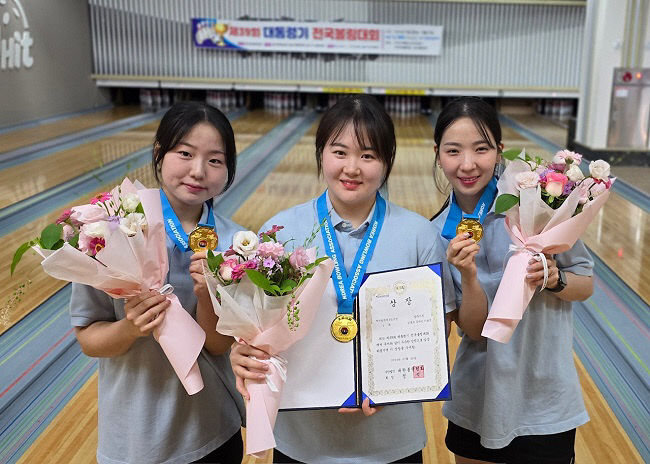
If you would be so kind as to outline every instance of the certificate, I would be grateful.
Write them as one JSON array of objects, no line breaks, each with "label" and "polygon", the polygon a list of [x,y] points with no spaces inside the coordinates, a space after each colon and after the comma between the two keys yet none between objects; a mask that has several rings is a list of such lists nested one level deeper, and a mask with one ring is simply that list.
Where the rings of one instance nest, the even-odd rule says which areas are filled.
[{"label": "certificate", "polygon": [[[358,334],[352,342],[344,343],[335,340],[328,330],[312,331],[283,355],[288,359],[289,371],[280,406],[283,410],[359,407],[366,397],[375,405],[409,402],[444,400],[451,399],[448,356],[441,273],[441,263],[423,266],[366,274],[355,301],[355,316],[358,326]],[[315,326],[328,327],[334,315],[324,306],[318,311]],[[299,364],[300,368],[292,375],[291,366]]]},{"label": "certificate", "polygon": [[450,399],[448,356],[444,309],[439,264],[432,265],[371,274],[366,276],[358,294],[358,318],[360,327],[359,352],[361,390],[375,405],[410,401],[428,401]]}]

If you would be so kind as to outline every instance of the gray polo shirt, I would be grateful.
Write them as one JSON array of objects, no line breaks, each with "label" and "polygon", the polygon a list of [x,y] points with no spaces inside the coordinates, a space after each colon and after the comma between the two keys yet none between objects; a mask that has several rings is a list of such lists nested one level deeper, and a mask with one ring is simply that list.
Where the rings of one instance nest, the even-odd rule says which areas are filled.
[{"label": "gray polo shirt", "polygon": [[[455,424],[480,434],[482,445],[488,448],[504,448],[517,436],[560,433],[584,424],[588,419],[573,358],[573,322],[572,303],[564,301],[548,291],[536,291],[510,341],[506,345],[487,338],[477,342],[463,335],[452,371],[453,400],[444,405],[442,414]],[[484,221],[484,234],[476,260],[479,281],[486,294],[489,308],[503,276],[504,262],[511,242],[504,226],[504,216],[495,214],[493,208]],[[587,276],[592,275],[593,261],[582,242],[578,241],[571,249],[556,256],[557,266],[566,272]],[[460,272],[448,263],[444,274],[447,312],[459,308],[462,300]],[[440,253],[446,252],[449,241],[440,235],[449,210],[448,206],[433,222]]]},{"label": "gray polo shirt", "polygon": [[[278,449],[283,453],[300,461],[312,463],[377,463],[393,461],[410,455],[424,448],[427,439],[424,427],[422,405],[417,403],[386,406],[372,417],[366,417],[360,412],[353,414],[341,414],[334,409],[279,412],[274,431]],[[428,220],[412,212],[388,202],[385,220],[366,272],[373,272],[433,263],[433,230]],[[260,230],[268,230],[273,224],[286,226],[277,234],[280,241],[293,240],[286,245],[290,248],[300,246],[319,223],[315,199],[284,211],[267,221]],[[328,197],[328,208],[348,273],[374,211],[361,226],[355,229],[340,218],[332,208]],[[284,353],[290,357],[290,372],[299,373],[309,370],[315,363],[324,364],[328,362],[328,347],[309,344],[310,334]],[[331,322],[337,311],[336,293],[330,279],[319,312],[309,333],[318,332],[329,334]],[[312,245],[318,247],[319,256],[325,256],[325,248],[319,231]]]},{"label": "gray polo shirt", "polygon": [[[99,359],[99,404],[97,461],[101,464],[146,463],[185,463],[201,458],[220,446],[239,430],[244,412],[241,396],[235,389],[234,378],[227,355],[213,356],[203,349],[198,360],[205,388],[193,396],[188,395],[153,336],[139,338],[126,353],[117,357]],[[70,311],[72,326],[85,327],[97,321],[116,321],[124,317],[123,300],[115,300],[104,293],[84,285],[73,284]],[[192,251],[183,252],[167,237],[169,264],[168,283],[172,284],[182,305],[192,316],[196,317],[196,298],[193,291],[193,283],[188,271]],[[216,228],[220,239],[218,249],[223,252],[231,245],[233,234],[242,228],[228,219],[215,215]],[[200,222],[206,222],[207,208],[205,208]]]}]

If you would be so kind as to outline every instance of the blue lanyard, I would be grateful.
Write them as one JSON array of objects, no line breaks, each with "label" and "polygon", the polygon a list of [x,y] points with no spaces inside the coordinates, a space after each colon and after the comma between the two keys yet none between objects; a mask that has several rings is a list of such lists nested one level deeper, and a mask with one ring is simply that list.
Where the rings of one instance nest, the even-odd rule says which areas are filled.
[{"label": "blue lanyard", "polygon": [[[177,245],[180,250],[189,251],[189,238],[187,233],[185,233],[179,220],[163,190],[160,188],[160,196],[166,231],[167,233]],[[208,207],[207,224],[197,224],[197,226],[206,226],[215,228],[215,221],[212,206],[212,201],[208,200],[206,203]]]},{"label": "blue lanyard", "polygon": [[463,216],[463,213],[456,200],[455,196],[452,191],[452,200],[450,203],[450,209],[441,234],[445,239],[453,239],[456,235],[456,229],[463,217],[470,219],[476,219],[482,224],[491,207],[497,192],[497,181],[494,176],[486,187],[473,213],[468,215]]},{"label": "blue lanyard", "polygon": [[332,274],[333,283],[337,293],[338,307],[338,314],[352,314],[354,301],[362,281],[363,276],[371,258],[385,217],[386,204],[384,199],[377,192],[374,214],[358,249],[351,270],[353,277],[349,278],[345,270],[344,261],[327,208],[326,191],[318,198],[317,207],[319,219],[322,225],[321,231],[327,254],[334,262],[334,270]]}]

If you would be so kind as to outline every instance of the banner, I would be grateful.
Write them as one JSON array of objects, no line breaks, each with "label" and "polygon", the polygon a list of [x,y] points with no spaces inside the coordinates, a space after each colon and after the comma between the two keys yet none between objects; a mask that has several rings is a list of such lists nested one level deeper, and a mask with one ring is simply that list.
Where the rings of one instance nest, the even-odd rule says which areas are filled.
[{"label": "banner", "polygon": [[427,55],[432,56],[440,55],[441,49],[443,27],[424,25],[398,25],[355,23],[297,22],[291,21],[234,21],[200,18],[192,18],[193,41],[196,47],[229,50],[359,54]]}]

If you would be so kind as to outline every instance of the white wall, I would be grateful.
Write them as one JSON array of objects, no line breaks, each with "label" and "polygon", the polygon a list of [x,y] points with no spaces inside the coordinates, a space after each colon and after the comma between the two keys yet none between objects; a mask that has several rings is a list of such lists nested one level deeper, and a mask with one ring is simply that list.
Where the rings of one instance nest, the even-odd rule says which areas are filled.
[{"label": "white wall", "polygon": [[[23,122],[71,112],[106,104],[108,100],[103,91],[98,90],[91,76],[91,55],[88,6],[85,0],[7,0],[0,3],[0,127],[13,125]],[[18,53],[18,62],[7,54],[11,44]],[[22,45],[17,46],[14,38],[17,34]]]}]

